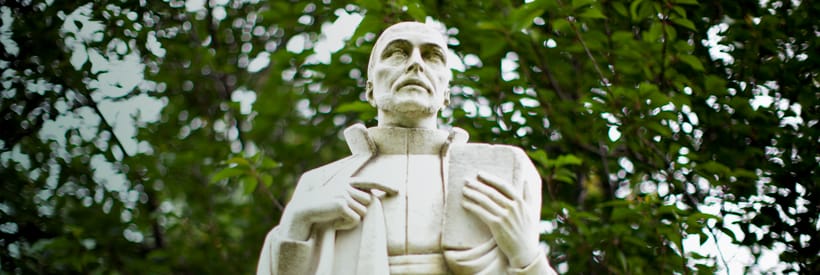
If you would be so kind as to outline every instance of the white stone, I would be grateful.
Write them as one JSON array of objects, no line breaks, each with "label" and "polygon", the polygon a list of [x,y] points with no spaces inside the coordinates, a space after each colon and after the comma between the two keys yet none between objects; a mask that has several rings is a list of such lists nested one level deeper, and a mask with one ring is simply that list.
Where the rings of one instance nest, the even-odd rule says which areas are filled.
[{"label": "white stone", "polygon": [[448,132],[436,129],[436,115],[449,102],[449,83],[451,75],[446,63],[447,45],[443,35],[422,23],[406,22],[388,27],[376,42],[368,68],[367,99],[378,111],[379,126],[367,129],[361,124],[350,126],[344,134],[353,155],[304,173],[278,225],[266,237],[256,274],[555,274],[538,245],[537,225],[540,220],[541,180],[534,166],[523,151],[513,146],[467,143],[467,133],[457,127]]}]

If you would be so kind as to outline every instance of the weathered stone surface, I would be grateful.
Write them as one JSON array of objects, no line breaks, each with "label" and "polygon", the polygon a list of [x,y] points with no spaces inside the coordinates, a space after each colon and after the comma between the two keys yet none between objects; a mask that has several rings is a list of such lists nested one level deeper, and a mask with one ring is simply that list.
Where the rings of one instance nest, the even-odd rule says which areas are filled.
[{"label": "weathered stone surface", "polygon": [[368,68],[367,99],[378,111],[379,126],[367,129],[362,125],[353,125],[344,132],[351,156],[307,172],[301,178],[280,222],[266,237],[257,269],[257,274],[555,274],[539,248],[537,227],[540,217],[541,181],[532,163],[523,151],[513,146],[467,143],[467,133],[457,128],[447,132],[436,128],[436,115],[449,101],[449,82],[452,77],[446,62],[447,42],[439,32],[422,23],[404,22],[389,27],[375,43]]}]

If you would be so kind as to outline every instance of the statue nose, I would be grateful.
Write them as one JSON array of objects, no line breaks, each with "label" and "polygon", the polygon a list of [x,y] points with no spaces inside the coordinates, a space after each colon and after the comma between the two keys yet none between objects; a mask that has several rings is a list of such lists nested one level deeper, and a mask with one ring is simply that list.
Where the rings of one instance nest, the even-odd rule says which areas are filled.
[{"label": "statue nose", "polygon": [[414,50],[410,58],[410,62],[407,68],[407,72],[415,71],[419,72],[423,72],[424,70],[423,66],[422,65],[423,61],[421,57],[421,55],[418,50]]}]

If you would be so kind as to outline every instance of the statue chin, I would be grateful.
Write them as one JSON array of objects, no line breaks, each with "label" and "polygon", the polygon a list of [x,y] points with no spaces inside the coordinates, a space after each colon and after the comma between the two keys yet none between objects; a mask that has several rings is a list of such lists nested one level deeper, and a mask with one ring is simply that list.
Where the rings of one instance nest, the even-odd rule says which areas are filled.
[{"label": "statue chin", "polygon": [[437,106],[431,102],[424,100],[420,100],[416,98],[404,98],[400,99],[393,98],[377,103],[378,108],[391,113],[398,114],[407,117],[423,117],[433,115],[441,108],[441,106]]}]

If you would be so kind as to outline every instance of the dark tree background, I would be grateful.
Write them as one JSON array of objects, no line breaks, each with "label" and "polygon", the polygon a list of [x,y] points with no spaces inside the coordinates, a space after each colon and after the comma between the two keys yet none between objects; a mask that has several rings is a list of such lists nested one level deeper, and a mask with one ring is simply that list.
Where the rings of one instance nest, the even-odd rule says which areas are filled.
[{"label": "dark tree background", "polygon": [[[750,264],[731,273],[794,272],[820,274],[820,193],[818,173],[820,87],[818,45],[820,4],[816,1],[577,0],[477,1],[266,1],[77,1],[0,0],[0,183],[0,273],[240,274],[253,272],[265,233],[276,224],[300,173],[348,154],[339,132],[355,122],[375,125],[374,112],[362,99],[368,54],[378,32],[394,22],[432,18],[443,24],[461,68],[454,71],[452,107],[441,116],[441,125],[464,127],[473,141],[513,144],[526,149],[543,176],[545,241],[550,248],[549,259],[560,271],[572,274],[631,274],[712,273],[732,267],[724,253],[726,244],[710,254],[686,244],[731,240],[731,249],[751,252]],[[345,44],[324,63],[315,54],[333,22],[352,16],[362,20]],[[759,264],[763,252],[772,250],[781,264],[773,270]]]}]

